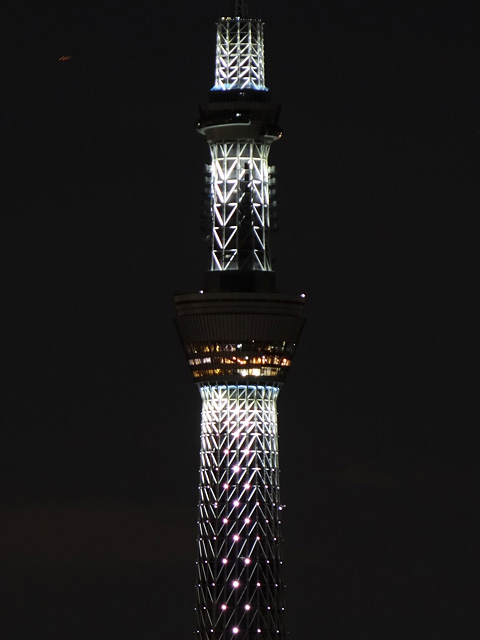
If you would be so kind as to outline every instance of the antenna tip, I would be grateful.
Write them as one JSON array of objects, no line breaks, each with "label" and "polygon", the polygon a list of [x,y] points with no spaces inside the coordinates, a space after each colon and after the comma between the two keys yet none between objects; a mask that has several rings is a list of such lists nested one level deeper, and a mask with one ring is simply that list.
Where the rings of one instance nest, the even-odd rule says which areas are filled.
[{"label": "antenna tip", "polygon": [[235,17],[239,17],[244,18],[248,17],[248,8],[246,0],[235,0],[235,4],[234,13]]}]

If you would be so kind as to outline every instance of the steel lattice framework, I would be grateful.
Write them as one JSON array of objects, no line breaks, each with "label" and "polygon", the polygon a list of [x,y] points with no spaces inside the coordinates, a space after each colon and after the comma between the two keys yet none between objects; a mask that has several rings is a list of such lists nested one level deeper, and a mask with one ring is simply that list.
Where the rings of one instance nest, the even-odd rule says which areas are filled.
[{"label": "steel lattice framework", "polygon": [[224,18],[218,22],[217,27],[215,78],[214,90],[250,89],[259,90],[266,90],[265,83],[263,23],[259,20],[236,17],[235,19]]},{"label": "steel lattice framework", "polygon": [[258,270],[271,271],[271,266],[268,236],[270,226],[269,209],[269,176],[268,157],[270,145],[249,140],[230,142],[209,142],[212,161],[210,168],[210,178],[213,225],[212,229],[211,270]]},{"label": "steel lattice framework", "polygon": [[201,292],[180,294],[175,297],[177,327],[189,365],[202,399],[201,454],[198,533],[197,638],[210,640],[285,640],[284,613],[284,588],[281,572],[280,503],[277,416],[277,399],[292,360],[303,325],[303,295],[278,293],[269,250],[270,218],[270,187],[274,180],[268,161],[270,145],[282,135],[278,125],[279,107],[271,103],[265,84],[263,22],[247,17],[246,1],[235,1],[235,18],[222,18],[217,25],[215,83],[207,103],[200,106],[199,132],[207,138],[212,162],[207,168],[207,232],[210,239],[210,263]]},{"label": "steel lattice framework", "polygon": [[283,586],[280,573],[280,511],[277,420],[276,403],[279,387],[252,385],[201,385],[200,392],[203,400],[202,417],[200,489],[198,614],[200,639],[228,640],[234,635],[239,639],[283,637]]}]

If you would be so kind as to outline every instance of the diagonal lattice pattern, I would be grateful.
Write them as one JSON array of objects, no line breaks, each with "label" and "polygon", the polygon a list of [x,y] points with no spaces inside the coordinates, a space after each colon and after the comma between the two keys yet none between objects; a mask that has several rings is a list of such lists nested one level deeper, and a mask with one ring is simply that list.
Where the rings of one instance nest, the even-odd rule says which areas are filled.
[{"label": "diagonal lattice pattern", "polygon": [[248,140],[240,141],[232,142],[210,142],[210,149],[212,162],[210,166],[210,180],[212,228],[211,240],[212,250],[211,270],[271,270],[269,243],[270,220],[269,213],[269,189],[270,171],[268,165],[270,143]]},{"label": "diagonal lattice pattern", "polygon": [[238,18],[222,18],[217,25],[215,80],[214,90],[250,89],[261,90],[266,90],[265,81],[263,23],[259,20]]},{"label": "diagonal lattice pattern", "polygon": [[283,585],[281,577],[280,536],[280,517],[282,508],[279,492],[278,439],[276,403],[279,391],[277,386],[233,385],[200,385],[200,392],[203,400],[202,417],[199,519],[199,539],[197,602],[197,636],[203,640],[263,640],[284,639],[283,606]]}]

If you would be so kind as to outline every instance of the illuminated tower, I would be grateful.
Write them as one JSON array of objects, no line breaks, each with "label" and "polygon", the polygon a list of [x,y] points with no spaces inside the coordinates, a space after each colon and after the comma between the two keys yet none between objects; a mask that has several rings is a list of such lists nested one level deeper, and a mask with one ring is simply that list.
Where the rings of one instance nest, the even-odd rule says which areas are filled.
[{"label": "illuminated tower", "polygon": [[284,603],[280,547],[281,542],[277,416],[277,399],[288,370],[303,324],[303,296],[277,293],[269,246],[273,170],[268,165],[269,146],[282,135],[278,125],[279,107],[271,103],[265,81],[262,21],[247,17],[246,2],[236,2],[234,16],[221,18],[217,24],[215,81],[207,104],[201,106],[198,129],[210,145],[211,163],[207,168],[208,195],[207,228],[210,247],[210,263],[201,292],[175,296],[176,323],[195,382],[202,396],[198,555],[197,616],[197,637],[203,640],[284,640]]}]

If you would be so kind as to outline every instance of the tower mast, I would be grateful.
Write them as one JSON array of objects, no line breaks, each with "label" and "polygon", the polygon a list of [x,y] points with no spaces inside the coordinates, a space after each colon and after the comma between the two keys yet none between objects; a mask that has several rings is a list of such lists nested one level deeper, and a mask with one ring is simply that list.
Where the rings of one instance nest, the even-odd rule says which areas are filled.
[{"label": "tower mast", "polygon": [[235,11],[234,15],[239,17],[246,18],[248,14],[248,8],[246,0],[235,0]]},{"label": "tower mast", "polygon": [[215,80],[208,102],[200,107],[199,131],[208,141],[211,157],[208,173],[210,259],[202,292],[175,296],[176,324],[194,378],[202,399],[199,505],[197,610],[197,637],[201,640],[285,640],[280,524],[282,507],[279,490],[277,399],[288,370],[303,326],[303,296],[277,292],[270,254],[270,185],[273,173],[267,162],[271,144],[282,135],[278,125],[279,107],[271,103],[265,83],[263,21],[248,17],[246,2],[235,1],[235,17],[220,18],[217,24]]}]

